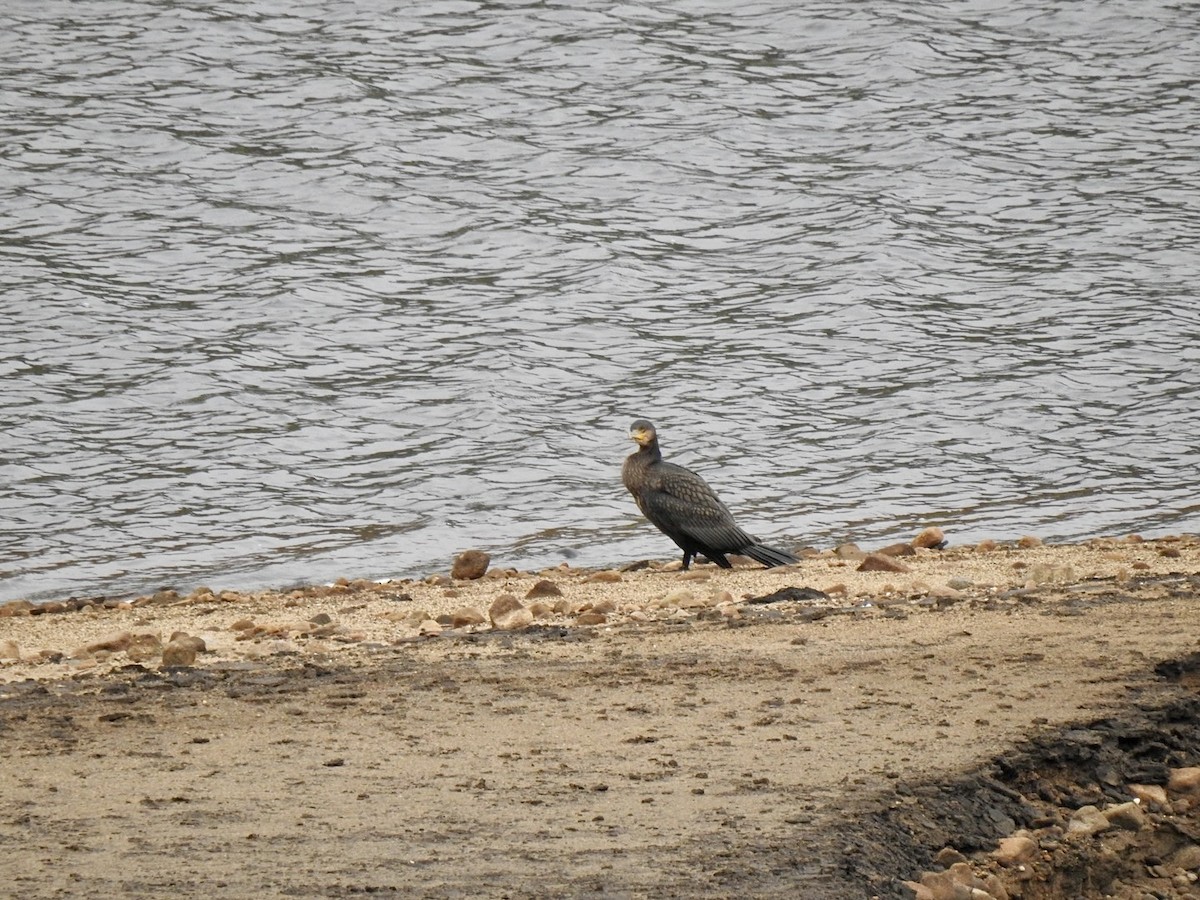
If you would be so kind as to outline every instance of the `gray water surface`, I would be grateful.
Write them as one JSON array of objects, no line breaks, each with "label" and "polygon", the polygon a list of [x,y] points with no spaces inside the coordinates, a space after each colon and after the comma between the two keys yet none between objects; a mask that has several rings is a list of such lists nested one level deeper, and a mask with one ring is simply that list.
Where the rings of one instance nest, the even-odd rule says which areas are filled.
[{"label": "gray water surface", "polygon": [[955,543],[1033,533],[1048,539],[1200,530],[1200,7],[1166,2],[912,3],[347,3],[43,1],[6,4],[0,19],[0,599],[144,591],[164,585],[234,587],[408,575],[444,569],[456,551],[478,545],[505,565],[606,564],[676,553],[639,515],[618,481],[632,418],[653,418],[670,458],[703,472],[748,529],[781,546],[902,538],[939,523]]}]

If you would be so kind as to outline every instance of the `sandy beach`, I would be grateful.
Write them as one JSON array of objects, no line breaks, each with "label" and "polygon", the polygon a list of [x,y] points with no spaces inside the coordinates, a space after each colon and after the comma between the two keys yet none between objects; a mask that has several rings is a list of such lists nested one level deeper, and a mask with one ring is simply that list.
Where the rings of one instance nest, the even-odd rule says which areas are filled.
[{"label": "sandy beach", "polygon": [[451,578],[450,569],[413,581],[343,583],[276,592],[240,592],[228,586],[128,599],[74,598],[38,607],[18,601],[0,606],[0,741],[5,761],[0,794],[1,880],[14,897],[218,897],[755,897],[1190,898],[1200,890],[1200,539],[1182,535],[1151,540],[1123,537],[1052,547],[1033,539],[864,558],[852,548],[815,553],[793,567],[721,569],[656,562],[605,571],[558,568],[527,574],[492,559],[481,578]]}]

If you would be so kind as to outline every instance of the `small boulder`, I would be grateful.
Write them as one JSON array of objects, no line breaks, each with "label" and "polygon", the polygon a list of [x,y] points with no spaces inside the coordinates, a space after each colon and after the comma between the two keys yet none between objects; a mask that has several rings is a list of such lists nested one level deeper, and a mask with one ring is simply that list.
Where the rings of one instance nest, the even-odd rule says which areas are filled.
[{"label": "small boulder", "polygon": [[578,614],[575,620],[575,624],[579,626],[594,626],[603,624],[607,622],[607,617],[605,614],[592,610]]},{"label": "small boulder", "polygon": [[1200,791],[1200,766],[1178,768],[1169,770],[1167,789],[1172,792],[1185,794]]},{"label": "small boulder", "polygon": [[1108,830],[1113,827],[1104,814],[1096,807],[1092,805],[1086,805],[1074,811],[1068,823],[1067,832],[1068,836],[1090,836]]},{"label": "small boulder", "polygon": [[1043,545],[1043,541],[1038,537],[1030,535],[1024,535],[1017,542],[1017,547],[1024,549],[1029,549],[1039,547]]},{"label": "small boulder", "polygon": [[934,526],[923,529],[913,540],[911,546],[915,548],[932,549],[941,549],[945,547],[946,543],[946,539],[942,529]]},{"label": "small boulder", "polygon": [[156,658],[162,651],[163,645],[158,635],[150,633],[139,633],[133,635],[126,649],[127,656],[132,662],[141,663]]},{"label": "small boulder", "polygon": [[1010,836],[1003,838],[999,841],[997,849],[992,852],[992,858],[1002,866],[1011,868],[1032,862],[1036,857],[1039,851],[1038,843],[1026,832],[1020,831]]},{"label": "small boulder", "polygon": [[163,648],[162,657],[162,664],[163,668],[176,667],[186,667],[194,665],[197,655],[194,646],[183,642],[171,641]]},{"label": "small boulder", "polygon": [[847,560],[860,560],[866,557],[866,552],[860,549],[856,543],[848,542],[839,545],[834,548],[834,555],[840,559]]},{"label": "small boulder", "polygon": [[90,652],[105,651],[114,653],[126,650],[134,638],[129,631],[119,631],[110,634],[85,646]]},{"label": "small boulder", "polygon": [[1128,831],[1138,831],[1148,823],[1148,817],[1137,802],[1131,801],[1107,808],[1104,812],[1104,816],[1113,827]]},{"label": "small boulder", "polygon": [[197,654],[207,652],[207,645],[204,639],[198,636],[194,636],[185,632],[177,631],[172,633],[168,643],[175,643],[191,647]]},{"label": "small boulder", "polygon": [[454,627],[465,627],[485,624],[489,620],[482,610],[475,607],[462,607],[450,613],[451,619],[451,625]]},{"label": "small boulder", "polygon": [[10,640],[4,640],[0,642],[0,660],[21,660],[19,645],[14,641]]},{"label": "small boulder", "polygon": [[1132,784],[1127,787],[1131,795],[1145,806],[1161,809],[1166,809],[1169,801],[1166,791],[1161,785],[1150,785]]},{"label": "small boulder", "polygon": [[896,543],[884,547],[877,550],[876,553],[889,557],[910,556],[917,555],[913,545],[908,543]]},{"label": "small boulder", "polygon": [[543,579],[535,583],[525,596],[525,599],[533,599],[549,597],[558,597],[562,596],[562,592],[554,582]]},{"label": "small boulder", "polygon": [[473,549],[462,552],[454,561],[451,573],[452,578],[459,580],[473,580],[481,578],[486,574],[490,561],[490,556],[482,551]]},{"label": "small boulder", "polygon": [[533,615],[531,611],[523,606],[519,600],[511,595],[506,594],[500,596],[494,601],[489,609],[489,614],[493,627],[500,630],[515,630],[529,626],[533,621]]},{"label": "small boulder", "polygon": [[889,557],[876,553],[871,553],[866,556],[856,571],[865,572],[885,572],[902,573],[910,571],[907,566]]}]

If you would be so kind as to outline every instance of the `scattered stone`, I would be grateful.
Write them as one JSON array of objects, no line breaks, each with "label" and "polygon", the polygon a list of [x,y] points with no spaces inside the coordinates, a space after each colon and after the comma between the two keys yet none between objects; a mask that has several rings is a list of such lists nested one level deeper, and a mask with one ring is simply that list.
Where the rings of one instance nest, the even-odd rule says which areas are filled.
[{"label": "scattered stone", "polygon": [[207,652],[207,645],[205,640],[198,636],[194,636],[185,632],[177,631],[170,636],[169,643],[178,643],[192,647],[197,654]]},{"label": "scattered stone", "polygon": [[10,640],[4,640],[0,642],[0,660],[21,660],[19,645],[14,641]]},{"label": "scattered stone", "polygon": [[1110,807],[1104,811],[1104,816],[1113,827],[1128,831],[1138,831],[1148,823],[1148,817],[1137,802],[1132,801]]},{"label": "scattered stone", "polygon": [[452,567],[451,577],[457,580],[473,580],[481,578],[486,574],[490,561],[490,556],[482,551],[473,549],[462,552],[455,560]]},{"label": "scattered stone", "polygon": [[992,552],[996,550],[998,546],[997,541],[990,539],[985,539],[977,544],[975,548],[976,551],[981,553]]},{"label": "scattered stone", "polygon": [[487,615],[481,610],[475,607],[462,607],[450,613],[450,624],[454,627],[467,627],[485,624],[488,620]]},{"label": "scattered stone", "polygon": [[596,603],[591,606],[591,611],[604,614],[610,614],[617,611],[617,605],[615,601],[609,597]]},{"label": "scattered stone", "polygon": [[921,531],[913,540],[911,546],[915,548],[930,549],[943,549],[947,542],[944,533],[940,527],[932,526]]},{"label": "scattered stone", "polygon": [[532,612],[523,606],[519,600],[510,594],[500,595],[489,608],[489,614],[493,627],[500,630],[516,630],[531,625],[534,619]]},{"label": "scattered stone", "polygon": [[34,606],[29,600],[13,600],[0,605],[0,618],[29,615]]},{"label": "scattered stone", "polygon": [[525,595],[525,599],[532,599],[548,597],[559,597],[563,596],[562,592],[554,582],[543,579],[535,583]]},{"label": "scattered stone", "polygon": [[537,600],[530,604],[527,608],[533,616],[535,620],[541,620],[549,618],[554,614],[554,608],[549,604],[544,601]]},{"label": "scattered stone", "polygon": [[1017,546],[1023,549],[1029,549],[1039,547],[1043,545],[1043,541],[1038,537],[1030,535],[1024,535],[1017,542]]},{"label": "scattered stone", "polygon": [[788,601],[808,602],[817,601],[828,601],[830,598],[828,594],[811,587],[785,587],[767,595],[751,598],[747,602],[753,604],[767,604]]},{"label": "scattered stone", "polygon": [[1200,870],[1200,844],[1188,844],[1175,852],[1171,858],[1171,864],[1178,868],[1191,871],[1196,870]]},{"label": "scattered stone", "polygon": [[839,559],[850,560],[862,560],[867,556],[866,552],[860,549],[857,544],[850,542],[839,545],[834,548],[834,553]]},{"label": "scattered stone", "polygon": [[693,600],[694,596],[692,592],[685,588],[677,588],[666,595],[662,601],[664,606],[671,606],[682,607]]},{"label": "scattered stone", "polygon": [[442,625],[434,619],[426,618],[417,624],[418,633],[422,635],[440,635],[443,629]]},{"label": "scattered stone", "polygon": [[1170,769],[1167,788],[1171,792],[1188,794],[1200,790],[1200,766]]},{"label": "scattered stone", "polygon": [[256,624],[251,618],[244,618],[238,620],[228,627],[230,631],[247,631],[255,628]]},{"label": "scattered stone", "polygon": [[607,623],[607,616],[602,613],[594,611],[587,611],[578,615],[575,620],[575,624],[579,626],[595,626]]},{"label": "scattered stone", "polygon": [[1174,547],[1165,547],[1158,550],[1160,556],[1166,558],[1181,558],[1181,553],[1179,549]]},{"label": "scattered stone", "polygon": [[127,631],[119,631],[79,648],[70,655],[74,658],[84,658],[95,655],[99,652],[114,653],[126,650],[132,641],[132,634]]},{"label": "scattered stone", "polygon": [[1145,785],[1135,784],[1128,786],[1129,792],[1144,805],[1154,808],[1166,809],[1169,801],[1166,791],[1161,785]]},{"label": "scattered stone", "polygon": [[873,553],[867,555],[857,570],[861,572],[889,572],[902,573],[911,571],[907,566],[889,557]]},{"label": "scattered stone", "polygon": [[150,633],[139,633],[133,635],[126,649],[127,656],[132,662],[141,663],[155,658],[163,651],[163,645],[158,635]]},{"label": "scattered stone", "polygon": [[195,662],[197,653],[194,645],[185,642],[171,641],[162,650],[162,664],[163,668],[192,666]]},{"label": "scattered stone", "polygon": [[935,862],[944,868],[948,868],[957,863],[967,862],[967,858],[962,853],[956,849],[951,847],[945,847],[935,855]]},{"label": "scattered stone", "polygon": [[1112,825],[1101,811],[1093,805],[1086,805],[1074,811],[1068,823],[1067,834],[1078,836],[1090,836],[1110,829]]},{"label": "scattered stone", "polygon": [[1010,868],[1032,862],[1038,854],[1039,848],[1037,841],[1025,831],[1019,831],[1012,835],[1001,839],[996,850],[991,855],[999,865]]},{"label": "scattered stone", "polygon": [[913,545],[908,543],[895,543],[879,549],[874,553],[889,557],[910,556],[917,555]]},{"label": "scattered stone", "polygon": [[583,583],[616,583],[624,580],[620,572],[613,570],[604,570],[592,574],[585,579]]}]

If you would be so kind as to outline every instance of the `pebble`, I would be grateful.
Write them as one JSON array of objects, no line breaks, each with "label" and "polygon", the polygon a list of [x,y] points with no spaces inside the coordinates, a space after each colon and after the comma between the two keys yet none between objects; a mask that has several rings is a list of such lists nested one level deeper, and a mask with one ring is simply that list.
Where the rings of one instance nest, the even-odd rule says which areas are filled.
[{"label": "pebble", "polygon": [[876,550],[877,554],[889,557],[910,556],[917,555],[913,545],[908,543],[895,543]]},{"label": "pebble", "polygon": [[132,640],[132,634],[127,631],[118,631],[110,634],[98,640],[85,645],[77,649],[69,655],[73,658],[87,658],[101,652],[112,653],[123,651],[128,648]]},{"label": "pebble", "polygon": [[28,615],[33,608],[33,604],[27,600],[13,600],[0,605],[0,617],[10,617]]},{"label": "pebble", "polygon": [[192,647],[197,654],[207,652],[207,643],[203,638],[191,635],[185,632],[176,631],[172,633],[168,643],[177,643],[183,645]]},{"label": "pebble", "polygon": [[1200,844],[1189,844],[1179,849],[1171,858],[1171,864],[1176,867],[1187,870],[1200,870]]},{"label": "pebble", "polygon": [[526,627],[533,623],[534,618],[533,613],[512,595],[504,594],[497,598],[489,608],[489,616],[494,628],[501,630],[513,630]]},{"label": "pebble", "polygon": [[481,610],[476,607],[462,607],[453,611],[450,615],[450,624],[454,627],[465,627],[478,625],[482,625],[488,621],[487,615]]},{"label": "pebble", "polygon": [[486,574],[490,561],[490,556],[483,551],[472,549],[461,552],[454,561],[451,572],[451,577],[457,580],[474,580],[482,577]]},{"label": "pebble", "polygon": [[15,641],[9,640],[0,641],[0,659],[15,660],[20,660],[21,658],[19,646]]},{"label": "pebble", "polygon": [[935,526],[931,526],[921,531],[913,540],[911,546],[916,548],[931,549],[940,549],[945,545],[946,541],[944,533],[942,529]]},{"label": "pebble", "polygon": [[1067,829],[1068,835],[1090,836],[1107,830],[1113,827],[1104,814],[1096,806],[1088,805],[1079,808],[1072,813]]},{"label": "pebble", "polygon": [[1017,542],[1017,546],[1023,549],[1029,549],[1039,547],[1043,545],[1043,541],[1038,537],[1030,535],[1024,535]]},{"label": "pebble", "polygon": [[1148,817],[1137,802],[1132,801],[1107,808],[1104,812],[1104,816],[1111,825],[1117,828],[1128,831],[1138,831],[1149,823]]},{"label": "pebble", "polygon": [[548,597],[559,597],[563,596],[562,592],[554,582],[544,579],[535,583],[525,595],[525,599],[532,599]]},{"label": "pebble", "polygon": [[595,573],[587,577],[583,583],[615,583],[624,581],[623,576],[615,570],[603,570]]},{"label": "pebble", "polygon": [[857,544],[848,542],[835,547],[833,552],[838,558],[846,560],[862,560],[867,556],[866,552],[860,549]]},{"label": "pebble", "polygon": [[184,642],[171,641],[162,649],[162,667],[184,667],[193,665],[197,654],[194,646]]},{"label": "pebble", "polygon": [[158,635],[150,633],[139,633],[133,635],[126,649],[126,654],[132,662],[141,663],[155,658],[163,651],[163,645]]},{"label": "pebble", "polygon": [[1166,791],[1161,785],[1146,785],[1132,784],[1127,787],[1131,795],[1145,805],[1162,809],[1166,809],[1169,801]]},{"label": "pebble", "polygon": [[1191,793],[1200,789],[1200,766],[1189,767],[1170,769],[1167,786],[1168,790],[1177,793]]},{"label": "pebble", "polygon": [[575,619],[575,624],[579,626],[595,626],[607,623],[607,616],[602,613],[594,611],[587,611],[578,615]]},{"label": "pebble", "polygon": [[910,571],[908,567],[892,558],[875,553],[866,555],[857,571],[870,572],[876,571],[901,573]]},{"label": "pebble", "polygon": [[999,841],[997,849],[992,852],[991,856],[1001,865],[1007,867],[1013,867],[1032,862],[1039,852],[1038,842],[1026,832],[1020,831]]}]

